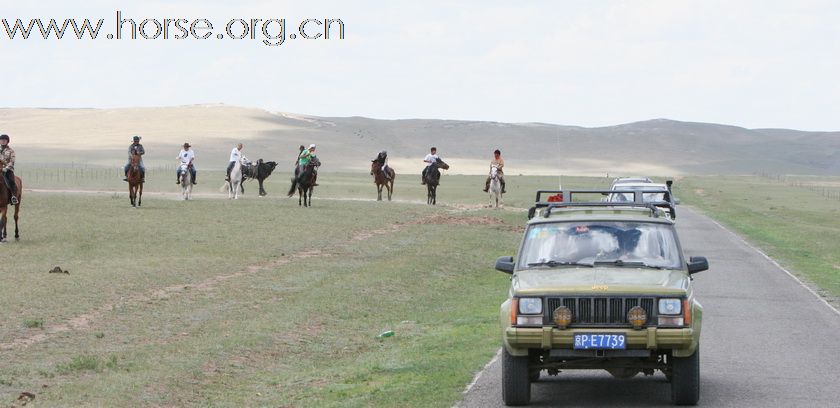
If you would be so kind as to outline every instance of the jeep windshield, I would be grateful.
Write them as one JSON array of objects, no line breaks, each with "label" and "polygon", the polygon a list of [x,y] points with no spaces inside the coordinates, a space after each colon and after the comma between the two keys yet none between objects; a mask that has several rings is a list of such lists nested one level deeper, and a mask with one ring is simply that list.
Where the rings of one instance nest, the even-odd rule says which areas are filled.
[{"label": "jeep windshield", "polygon": [[523,248],[518,264],[524,268],[531,269],[550,267],[601,266],[635,268],[643,267],[673,269],[682,268],[681,259],[672,226],[667,224],[632,222],[619,222],[599,221],[597,222],[566,222],[534,224],[527,230]]}]

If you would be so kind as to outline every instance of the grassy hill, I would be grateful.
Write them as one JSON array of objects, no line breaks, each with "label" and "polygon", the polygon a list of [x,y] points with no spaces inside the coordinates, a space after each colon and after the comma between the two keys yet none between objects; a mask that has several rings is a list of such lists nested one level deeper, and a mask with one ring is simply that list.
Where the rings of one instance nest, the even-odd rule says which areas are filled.
[{"label": "grassy hill", "polygon": [[226,163],[229,151],[237,141],[244,141],[246,156],[292,164],[299,144],[316,143],[326,171],[366,171],[369,161],[379,150],[386,149],[399,172],[417,173],[429,146],[436,145],[442,157],[452,165],[452,174],[483,174],[493,149],[500,148],[508,161],[508,174],[564,174],[587,175],[645,174],[666,176],[686,174],[748,174],[757,172],[799,174],[840,175],[840,132],[809,132],[781,129],[747,129],[733,126],[658,119],[606,127],[588,128],[540,123],[511,123],[422,119],[384,120],[356,117],[318,117],[220,105],[196,105],[159,108],[91,109],[0,109],[0,131],[11,135],[22,165],[62,164],[112,166],[121,164],[132,135],[140,134],[147,150],[146,163],[153,166],[172,165],[181,144],[188,140],[197,152],[199,168],[222,168]]}]

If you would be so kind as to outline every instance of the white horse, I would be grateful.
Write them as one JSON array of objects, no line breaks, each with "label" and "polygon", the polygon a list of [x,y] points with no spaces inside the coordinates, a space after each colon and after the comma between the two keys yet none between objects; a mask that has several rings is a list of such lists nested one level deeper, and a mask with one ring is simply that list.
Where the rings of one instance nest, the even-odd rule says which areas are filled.
[{"label": "white horse", "polygon": [[492,164],[490,171],[490,179],[491,177],[488,193],[489,191],[490,202],[489,207],[494,207],[498,208],[502,203],[502,193],[501,182],[498,167]]},{"label": "white horse", "polygon": [[229,199],[238,199],[240,191],[240,187],[242,182],[242,168],[241,159],[235,161],[234,166],[231,171],[228,184],[229,190]]},{"label": "white horse", "polygon": [[180,182],[182,189],[182,196],[183,200],[190,200],[193,186],[192,179],[189,168],[187,164],[181,164],[180,169]]}]

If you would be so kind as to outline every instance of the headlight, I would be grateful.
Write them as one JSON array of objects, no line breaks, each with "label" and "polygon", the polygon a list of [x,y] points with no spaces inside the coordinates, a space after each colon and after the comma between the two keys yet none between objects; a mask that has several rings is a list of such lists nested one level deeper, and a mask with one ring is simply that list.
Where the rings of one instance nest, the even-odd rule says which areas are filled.
[{"label": "headlight", "polygon": [[658,313],[661,315],[678,315],[682,313],[681,305],[683,304],[681,299],[659,299]]},{"label": "headlight", "polygon": [[519,298],[519,314],[542,314],[542,298]]}]

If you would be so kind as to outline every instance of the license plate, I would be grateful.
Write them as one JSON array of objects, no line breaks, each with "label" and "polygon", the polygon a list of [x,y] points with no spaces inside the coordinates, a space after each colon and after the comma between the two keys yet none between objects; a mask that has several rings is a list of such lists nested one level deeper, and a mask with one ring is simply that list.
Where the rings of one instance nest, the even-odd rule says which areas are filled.
[{"label": "license plate", "polygon": [[574,334],[574,349],[626,349],[625,336],[624,334]]}]

